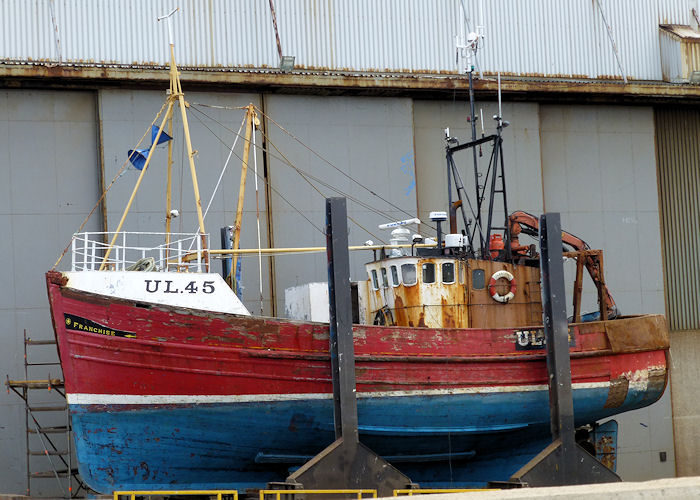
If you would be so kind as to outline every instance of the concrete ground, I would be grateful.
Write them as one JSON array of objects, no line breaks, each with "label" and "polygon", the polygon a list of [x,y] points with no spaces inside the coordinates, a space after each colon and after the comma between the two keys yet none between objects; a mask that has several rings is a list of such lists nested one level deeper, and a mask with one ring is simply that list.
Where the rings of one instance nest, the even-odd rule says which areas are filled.
[{"label": "concrete ground", "polygon": [[507,490],[421,495],[421,500],[483,500],[526,499],[569,500],[596,500],[600,499],[613,500],[631,500],[676,499],[681,500],[700,498],[700,476],[693,477],[672,478],[641,482],[628,482],[573,486],[537,488],[527,488]]},{"label": "concrete ground", "polygon": [[[536,499],[559,500],[596,500],[600,499],[613,500],[636,500],[675,499],[682,500],[700,498],[700,476],[672,478],[641,482],[628,482],[588,485],[538,488],[527,488],[506,490],[417,495],[423,500],[479,500]],[[33,497],[19,495],[4,495],[0,493],[0,500],[28,500]],[[41,500],[50,500],[43,497]]]}]

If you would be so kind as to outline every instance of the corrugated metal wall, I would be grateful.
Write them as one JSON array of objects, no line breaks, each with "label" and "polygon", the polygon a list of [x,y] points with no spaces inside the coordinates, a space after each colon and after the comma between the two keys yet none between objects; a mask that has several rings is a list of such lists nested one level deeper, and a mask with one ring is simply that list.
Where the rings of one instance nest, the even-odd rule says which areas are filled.
[{"label": "corrugated metal wall", "polygon": [[661,54],[662,73],[665,81],[673,82],[677,83],[688,82],[693,72],[700,69],[700,36],[694,31],[675,26],[669,26],[659,30]]},{"label": "corrugated metal wall", "polygon": [[671,330],[700,330],[700,296],[697,292],[700,288],[700,238],[697,233],[700,223],[700,112],[686,109],[657,109],[655,113],[656,128],[658,173],[660,190],[665,274],[665,293],[667,316]]},{"label": "corrugated metal wall", "polygon": [[[601,12],[611,27],[626,76],[639,80],[662,80],[658,28],[659,23],[694,24],[691,9],[699,7],[697,0],[465,0],[468,29],[475,30],[477,25],[484,25],[486,38],[479,60],[482,71],[554,77],[611,78],[621,76]],[[463,13],[459,0],[279,0],[275,2],[283,53],[296,56],[297,67],[368,72],[458,73],[462,64],[456,61],[454,36],[463,31]],[[168,60],[166,25],[155,20],[174,7],[170,0],[139,1],[135,0],[4,0],[0,4],[0,61],[60,61],[72,63],[164,65]],[[275,68],[279,65],[268,0],[181,0],[181,13],[175,16],[178,62],[187,67],[234,67]]]},{"label": "corrugated metal wall", "polygon": [[660,30],[659,35],[662,69],[662,76],[665,81],[676,83],[688,78],[683,73],[682,43],[680,38],[671,34],[664,30]]}]

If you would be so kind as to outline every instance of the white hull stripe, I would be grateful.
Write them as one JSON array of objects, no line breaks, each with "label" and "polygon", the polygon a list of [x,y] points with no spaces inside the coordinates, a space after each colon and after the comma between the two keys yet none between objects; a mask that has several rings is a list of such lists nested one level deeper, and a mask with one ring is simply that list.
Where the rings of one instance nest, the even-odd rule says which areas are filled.
[{"label": "white hull stripe", "polygon": [[[332,399],[331,393],[288,394],[232,395],[134,395],[70,393],[66,395],[70,405],[143,405],[176,404],[223,403],[275,402],[284,401],[317,400]],[[548,385],[540,385],[506,386],[494,387],[490,386],[453,389],[441,389],[398,391],[388,391],[357,393],[360,399],[371,398],[426,396],[424,397],[449,395],[499,393],[503,394],[525,392],[548,391]],[[606,389],[610,386],[609,382],[593,382],[589,383],[573,383],[573,390],[590,389]],[[630,383],[630,388],[638,384]]]}]

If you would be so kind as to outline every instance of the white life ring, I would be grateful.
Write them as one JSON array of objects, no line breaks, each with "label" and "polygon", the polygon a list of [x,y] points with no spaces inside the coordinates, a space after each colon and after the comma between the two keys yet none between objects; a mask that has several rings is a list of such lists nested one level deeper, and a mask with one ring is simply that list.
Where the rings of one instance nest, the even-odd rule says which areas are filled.
[{"label": "white life ring", "polygon": [[[492,275],[488,287],[491,297],[498,302],[507,303],[514,298],[517,287],[514,277],[511,273],[505,270],[499,270]],[[501,278],[506,278],[510,283],[510,289],[508,293],[504,295],[498,294],[495,289],[497,282]]]}]

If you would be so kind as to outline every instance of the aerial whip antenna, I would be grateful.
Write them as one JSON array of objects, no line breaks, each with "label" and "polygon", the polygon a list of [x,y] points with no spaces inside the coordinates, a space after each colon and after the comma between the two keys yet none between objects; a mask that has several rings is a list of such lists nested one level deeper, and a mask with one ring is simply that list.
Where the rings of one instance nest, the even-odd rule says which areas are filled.
[{"label": "aerial whip antenna", "polygon": [[[466,37],[466,41],[463,35],[458,36],[456,42],[457,54],[466,60],[465,72],[467,73],[469,82],[469,91],[470,113],[467,119],[471,126],[471,139],[472,143],[476,141],[477,137],[476,120],[474,91],[473,76],[477,59],[477,52],[483,39],[483,35],[472,31]],[[474,231],[479,233],[479,248],[484,248],[484,238],[481,221],[481,210],[482,196],[480,196],[480,192],[477,151],[476,148],[472,148],[473,155],[474,187],[476,195],[476,212],[474,213],[475,223]],[[465,6],[463,0],[460,0],[464,17],[464,21],[469,29],[469,23]],[[455,175],[455,182],[459,195],[459,182]],[[463,216],[465,219],[465,228],[468,224],[463,211]],[[451,193],[448,200],[451,202]]]},{"label": "aerial whip antenna", "polygon": [[169,43],[170,45],[174,45],[174,39],[172,25],[172,17],[175,13],[179,11],[179,7],[177,7],[168,14],[163,16],[158,17],[157,20],[159,22],[162,20],[167,20],[168,29]]}]

